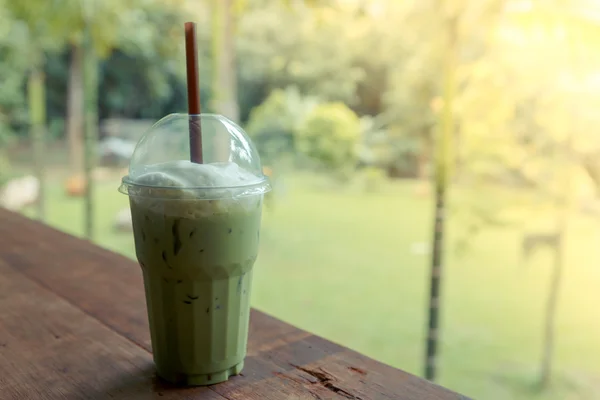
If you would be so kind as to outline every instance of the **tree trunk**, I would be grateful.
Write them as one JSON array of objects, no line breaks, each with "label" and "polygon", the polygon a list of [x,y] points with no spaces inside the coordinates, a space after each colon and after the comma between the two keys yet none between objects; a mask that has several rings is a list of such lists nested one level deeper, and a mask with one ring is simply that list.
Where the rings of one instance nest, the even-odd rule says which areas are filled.
[{"label": "tree trunk", "polygon": [[39,183],[39,187],[37,201],[37,209],[38,219],[43,221],[45,218],[45,188],[44,163],[45,132],[46,109],[45,94],[45,77],[43,71],[39,68],[34,68],[29,76],[28,83],[28,91],[29,109],[31,124],[31,138],[33,146],[34,162],[35,175]]},{"label": "tree trunk", "polygon": [[237,100],[237,75],[235,45],[235,25],[234,0],[221,0],[212,2],[212,19],[213,27],[212,31],[213,37],[212,41],[213,63],[212,101],[214,110],[239,124],[239,108]]},{"label": "tree trunk", "polygon": [[[434,228],[432,242],[432,253],[430,273],[430,285],[428,331],[426,339],[425,372],[425,378],[432,381],[436,378],[437,351],[439,336],[439,318],[440,314],[442,275],[444,259],[444,240],[447,192],[451,165],[453,159],[450,154],[452,148],[451,144],[454,133],[454,122],[453,105],[455,80],[454,76],[455,62],[455,52],[457,32],[457,17],[443,15],[443,23],[445,27],[441,49],[444,53],[443,62],[443,97],[444,103],[435,146],[436,150],[434,176],[435,195]],[[444,12],[443,4],[438,9]]]},{"label": "tree trunk", "polygon": [[543,350],[541,363],[540,382],[540,387],[545,388],[549,385],[552,373],[555,338],[555,319],[558,302],[564,264],[564,226],[558,233],[558,242],[555,251],[555,259],[546,306],[545,320],[543,336]]},{"label": "tree trunk", "polygon": [[85,192],[85,234],[88,239],[93,239],[94,233],[94,184],[92,173],[95,163],[95,150],[97,142],[97,129],[98,101],[97,97],[98,85],[98,67],[97,60],[91,39],[88,25],[84,32],[85,38],[84,43],[85,59],[83,79],[84,83],[85,131],[85,150],[84,154]]},{"label": "tree trunk", "polygon": [[81,45],[77,44],[73,44],[71,48],[71,54],[69,72],[66,126],[67,124],[67,135],[69,146],[69,152],[71,172],[77,174],[81,173],[83,166],[83,154],[84,150],[83,145],[84,119],[83,100],[83,49]]},{"label": "tree trunk", "polygon": [[[541,389],[547,388],[551,381],[554,359],[556,316],[560,293],[565,262],[566,250],[566,239],[567,235],[572,202],[573,184],[573,175],[572,156],[575,131],[577,124],[570,127],[570,129],[564,149],[567,155],[567,165],[561,168],[565,174],[562,191],[563,196],[559,204],[557,222],[557,245],[555,249],[555,259],[546,306],[545,321],[543,335],[543,349],[541,363],[539,384]],[[574,121],[579,120],[575,117]],[[575,111],[573,115],[577,115]]]},{"label": "tree trunk", "polygon": [[425,128],[421,133],[421,150],[418,156],[418,173],[417,178],[421,181],[428,181],[431,177],[431,166],[432,158],[434,158],[432,153],[433,149],[433,140],[431,130],[431,128]]},{"label": "tree trunk", "polygon": [[440,291],[441,287],[443,264],[443,251],[445,223],[444,212],[445,214],[447,187],[436,180],[435,191],[434,230],[432,244],[432,256],[430,274],[429,313],[428,324],[428,328],[425,364],[425,378],[432,381],[436,379],[436,368],[437,346],[439,338]]},{"label": "tree trunk", "polygon": [[595,152],[591,154],[587,154],[581,157],[581,163],[584,170],[592,181],[594,185],[596,196],[600,198],[600,165],[597,160],[600,159],[599,154]]}]

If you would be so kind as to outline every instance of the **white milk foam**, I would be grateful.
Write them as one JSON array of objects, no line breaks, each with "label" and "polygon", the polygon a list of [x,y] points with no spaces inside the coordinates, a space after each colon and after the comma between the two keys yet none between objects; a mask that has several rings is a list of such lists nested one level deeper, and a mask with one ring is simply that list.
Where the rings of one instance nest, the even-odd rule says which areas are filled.
[{"label": "white milk foam", "polygon": [[142,173],[137,176],[129,176],[135,185],[142,185],[143,189],[138,195],[132,196],[132,200],[138,205],[166,215],[192,218],[205,217],[216,214],[245,211],[250,211],[261,206],[262,195],[252,195],[245,190],[244,186],[261,183],[261,178],[243,169],[233,162],[226,162],[203,164],[199,164],[184,160],[179,160],[147,166]]}]

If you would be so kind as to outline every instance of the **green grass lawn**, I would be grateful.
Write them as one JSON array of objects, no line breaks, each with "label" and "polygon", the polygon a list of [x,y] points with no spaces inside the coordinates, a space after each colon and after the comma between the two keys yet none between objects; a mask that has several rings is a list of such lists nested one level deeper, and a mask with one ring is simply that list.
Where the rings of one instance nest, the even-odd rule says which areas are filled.
[{"label": "green grass lawn", "polygon": [[[365,193],[350,189],[321,189],[305,175],[291,175],[284,180],[286,191],[276,198],[275,208],[265,212],[260,256],[256,266],[253,305],[284,320],[384,362],[417,374],[421,374],[426,317],[426,301],[429,255],[412,252],[413,243],[427,242],[431,235],[432,200],[415,195],[415,183],[389,182],[377,193]],[[572,221],[565,276],[559,308],[555,379],[552,389],[538,394],[534,389],[539,364],[544,305],[550,273],[551,258],[541,250],[525,268],[519,262],[520,235],[516,229],[488,230],[474,239],[467,254],[459,258],[449,247],[444,275],[442,339],[439,383],[478,399],[600,399],[600,245],[600,224],[580,218]],[[117,180],[97,185],[96,243],[134,258],[131,234],[114,232],[111,228],[116,211],[128,206],[126,197],[116,192]],[[64,197],[58,180],[49,186],[47,222],[75,235],[83,233],[83,201]],[[450,232],[461,228],[459,220],[451,223]]]}]

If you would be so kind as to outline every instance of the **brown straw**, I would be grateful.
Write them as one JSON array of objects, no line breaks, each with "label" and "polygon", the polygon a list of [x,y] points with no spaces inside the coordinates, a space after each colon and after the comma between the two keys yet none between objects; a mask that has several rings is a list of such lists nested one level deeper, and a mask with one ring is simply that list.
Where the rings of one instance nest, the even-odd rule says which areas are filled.
[{"label": "brown straw", "polygon": [[185,38],[186,56],[187,78],[188,104],[188,112],[190,117],[189,126],[190,154],[190,160],[195,163],[203,163],[201,122],[200,117],[201,111],[198,64],[197,44],[196,33],[196,24],[193,22],[185,22]]}]

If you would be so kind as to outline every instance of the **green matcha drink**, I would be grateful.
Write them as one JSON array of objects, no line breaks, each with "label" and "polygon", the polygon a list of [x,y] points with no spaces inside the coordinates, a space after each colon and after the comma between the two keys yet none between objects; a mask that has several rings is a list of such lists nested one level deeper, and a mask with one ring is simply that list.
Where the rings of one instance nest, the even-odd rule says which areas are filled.
[{"label": "green matcha drink", "polygon": [[208,385],[224,381],[242,370],[247,346],[252,271],[258,250],[263,194],[268,188],[265,178],[249,168],[244,168],[233,161],[198,164],[183,160],[154,163],[144,162],[141,168],[130,167],[130,174],[123,179],[121,191],[129,195],[134,234],[136,254],[143,273],[154,361],[159,375],[170,382],[189,385]]},{"label": "green matcha drink", "polygon": [[224,381],[241,371],[247,343],[252,268],[257,255],[261,212],[261,197],[252,199],[256,205],[250,210],[225,210],[208,215],[194,215],[187,210],[210,200],[169,200],[170,204],[163,204],[165,212],[146,207],[132,199],[131,204],[137,257],[143,272],[154,357],[159,374],[169,381],[190,384],[208,384]]}]

